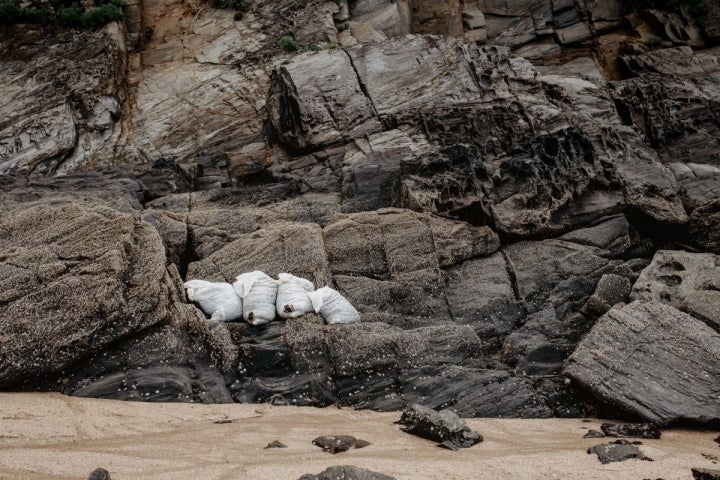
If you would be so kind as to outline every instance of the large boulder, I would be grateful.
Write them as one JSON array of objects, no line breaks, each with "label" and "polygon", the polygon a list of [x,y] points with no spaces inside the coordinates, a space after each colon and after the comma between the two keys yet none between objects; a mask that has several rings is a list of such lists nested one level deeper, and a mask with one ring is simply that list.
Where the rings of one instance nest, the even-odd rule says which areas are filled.
[{"label": "large boulder", "polygon": [[[138,217],[100,206],[83,204],[69,200],[39,201],[29,203],[4,202],[5,211],[0,246],[4,253],[0,267],[2,274],[2,300],[0,307],[0,328],[4,340],[0,363],[0,385],[24,388],[62,388],[69,393],[116,398],[193,400],[197,391],[211,392],[219,382],[219,394],[209,394],[217,401],[228,401],[230,397],[210,358],[211,350],[187,334],[195,328],[206,328],[198,310],[184,303],[176,268],[167,268],[164,247],[156,230]],[[193,391],[191,378],[198,378],[194,363],[202,358],[211,381]],[[185,349],[186,356],[172,356],[173,348]],[[61,379],[53,385],[52,378]]]},{"label": "large boulder", "polygon": [[717,400],[717,393],[720,386],[720,334],[702,322],[666,304],[636,301],[628,305],[614,308],[601,318],[567,361],[564,372],[598,398],[619,408],[629,414],[647,421],[663,424],[686,422],[709,425],[720,425],[720,405]]},{"label": "large boulder", "polygon": [[113,341],[167,320],[171,315],[173,295],[177,296],[177,289],[166,269],[164,249],[157,233],[150,225],[130,216],[105,208],[87,208],[70,202],[58,205],[38,203],[17,205],[5,213],[0,244],[4,253],[2,261],[2,303],[0,316],[5,340],[2,355],[0,379],[6,386],[28,375],[60,370],[89,352],[100,349]]},{"label": "large boulder", "polygon": [[265,327],[231,326],[232,339],[239,347],[237,382],[231,383],[230,390],[236,401],[250,402],[271,401],[282,404],[305,405],[327,405],[335,403],[386,411],[401,409],[407,405],[420,402],[433,408],[445,408],[451,405],[463,416],[544,417],[553,415],[542,394],[535,390],[532,382],[524,378],[515,378],[509,373],[491,369],[483,353],[482,342],[469,327],[449,323],[406,330],[380,322],[324,326],[319,316],[310,315],[302,318],[272,323]]}]

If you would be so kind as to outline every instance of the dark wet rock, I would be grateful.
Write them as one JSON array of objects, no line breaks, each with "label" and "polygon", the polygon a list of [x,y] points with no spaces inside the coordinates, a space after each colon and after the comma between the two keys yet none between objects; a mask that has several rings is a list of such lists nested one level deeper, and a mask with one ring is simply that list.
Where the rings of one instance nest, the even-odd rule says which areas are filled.
[{"label": "dark wet rock", "polygon": [[720,436],[718,436],[718,437],[713,440],[717,443],[720,444]]},{"label": "dark wet rock", "polygon": [[502,349],[503,359],[517,371],[530,375],[559,373],[563,363],[572,351],[580,338],[591,327],[591,320],[581,313],[581,308],[596,288],[597,283],[604,273],[615,271],[616,263],[598,255],[599,251],[593,248],[558,240],[547,240],[539,242],[523,242],[511,245],[505,251],[508,271],[515,283],[513,290],[517,289],[517,298],[522,309],[515,319],[518,323],[505,339]]},{"label": "dark wet rock", "polygon": [[560,312],[567,311],[563,306],[592,293],[605,267],[612,263],[608,260],[600,256],[598,251],[592,248],[558,240],[546,240],[539,242],[522,242],[513,244],[504,250],[510,263],[510,267],[516,279],[518,294],[529,314],[543,309],[546,302],[552,303]]},{"label": "dark wet rock", "polygon": [[717,424],[720,420],[716,394],[720,373],[718,360],[720,353],[720,335],[702,322],[666,304],[637,301],[622,307],[616,307],[600,318],[566,363],[564,372],[602,400],[617,406],[640,419],[658,424],[689,422],[700,424]]},{"label": "dark wet rock", "polygon": [[[530,378],[512,375],[511,372],[489,368],[473,368],[450,365],[437,367],[425,367],[410,371],[401,377],[401,404],[411,405],[420,401],[437,410],[451,407],[464,417],[502,417],[547,418],[553,416],[553,397],[563,388],[551,382],[547,385],[537,386]],[[572,402],[563,400],[563,404]]]},{"label": "dark wet rock", "polygon": [[[334,367],[334,379],[340,399],[358,406],[388,410],[395,410],[403,407],[405,402],[396,396],[404,383],[402,376],[424,366],[462,363],[460,359],[480,356],[481,341],[468,327],[452,325],[437,326],[406,330],[381,323],[368,323],[345,328],[329,328],[326,333],[328,358]],[[455,342],[455,349],[449,346]]]},{"label": "dark wet rock", "polygon": [[447,279],[446,296],[451,316],[455,321],[472,325],[475,330],[486,339],[501,337],[511,331],[523,314],[523,304],[515,295],[505,256],[500,252],[489,257],[471,260],[447,270]]},{"label": "dark wet rock", "polygon": [[[418,401],[435,408],[444,408],[450,405],[464,416],[545,417],[554,415],[552,405],[558,408],[558,412],[581,411],[562,404],[572,396],[562,381],[554,382],[550,379],[536,382],[503,369],[486,356],[498,347],[481,339],[472,324],[460,325],[442,318],[446,303],[436,302],[443,310],[426,310],[433,315],[429,320],[411,316],[411,301],[421,305],[436,301],[417,293],[417,297],[399,296],[395,304],[382,287],[396,282],[337,275],[335,279],[339,289],[361,309],[365,322],[353,325],[325,326],[319,316],[309,315],[282,323],[274,322],[263,327],[252,327],[242,324],[226,325],[239,352],[239,367],[230,389],[235,401],[271,401],[278,404],[323,405],[338,403],[381,410],[398,410]],[[432,278],[433,272],[423,271],[399,276],[406,282]],[[569,355],[571,348],[571,340],[566,339],[562,355]],[[564,357],[557,355],[554,366],[557,372]],[[498,255],[502,276],[507,276],[502,258]],[[584,332],[589,325],[582,327],[582,322],[574,327]],[[512,288],[508,282],[507,293],[512,297]],[[442,284],[434,288],[441,292]],[[490,283],[486,291],[493,291]]]},{"label": "dark wet rock", "polygon": [[575,330],[586,328],[587,322],[582,315],[570,317],[564,321],[557,318],[556,311],[551,305],[541,311],[528,316],[525,324],[514,331],[506,338],[502,351],[505,361],[514,366],[516,372],[531,375],[540,375],[557,373],[561,370],[564,360],[572,353],[575,343],[572,339]]},{"label": "dark wet rock", "polygon": [[309,405],[326,405],[337,403],[387,411],[401,409],[407,405],[421,401],[436,408],[452,405],[465,416],[547,417],[553,414],[529,378],[515,378],[508,372],[490,369],[484,356],[481,341],[470,327],[451,324],[405,329],[379,322],[327,327],[318,316],[309,315],[298,319],[271,323],[264,327],[252,327],[242,324],[228,325],[239,352],[238,381],[229,387],[235,401],[271,401],[278,404]]},{"label": "dark wet rock", "polygon": [[633,246],[637,241],[637,234],[634,232],[625,215],[619,215],[602,219],[593,225],[587,227],[574,230],[560,237],[563,240],[602,249],[610,256],[614,257],[623,253]]},{"label": "dark wet rock", "polygon": [[631,437],[638,438],[659,439],[662,433],[655,425],[647,423],[634,424],[630,423],[602,423],[601,428],[606,437]]},{"label": "dark wet rock", "polygon": [[91,472],[87,480],[111,480],[111,478],[109,472],[105,469],[101,468],[97,468]]},{"label": "dark wet rock", "polygon": [[269,443],[264,447],[265,449],[282,448],[287,448],[287,445],[279,441],[276,440]]},{"label": "dark wet rock", "polygon": [[591,429],[582,437],[585,438],[602,438],[604,437],[603,433],[593,429]]},{"label": "dark wet rock", "polygon": [[603,464],[614,462],[619,462],[631,459],[635,459],[653,461],[644,455],[637,446],[629,444],[621,444],[611,443],[609,444],[602,444],[589,448],[587,452],[589,454],[596,454],[600,462]]},{"label": "dark wet rock", "polygon": [[351,466],[334,466],[336,467],[331,467],[318,474],[307,474],[302,476],[297,480],[336,480],[340,479],[347,480],[395,480],[394,478],[386,475],[357,467]]},{"label": "dark wet rock", "polygon": [[434,441],[439,442],[442,447],[454,450],[461,448],[468,448],[483,441],[482,435],[469,428],[464,420],[450,410],[437,411],[420,405],[414,405],[404,410],[399,423],[403,431]]},{"label": "dark wet rock", "polygon": [[165,326],[149,330],[143,336],[127,339],[89,357],[83,365],[76,367],[73,373],[59,376],[63,392],[75,396],[137,401],[169,402],[231,403],[232,400],[222,372],[232,363],[236,353],[233,347],[224,342],[218,331],[208,331],[204,318],[187,325]]},{"label": "dark wet rock", "polygon": [[716,480],[720,479],[720,470],[713,469],[709,469],[693,468],[692,471],[693,478],[697,480]]},{"label": "dark wet rock", "polygon": [[359,440],[353,436],[345,435],[329,435],[327,436],[321,436],[316,438],[312,441],[313,445],[320,447],[325,451],[334,454],[344,452],[354,447],[357,448],[363,448],[371,444],[364,440]]}]

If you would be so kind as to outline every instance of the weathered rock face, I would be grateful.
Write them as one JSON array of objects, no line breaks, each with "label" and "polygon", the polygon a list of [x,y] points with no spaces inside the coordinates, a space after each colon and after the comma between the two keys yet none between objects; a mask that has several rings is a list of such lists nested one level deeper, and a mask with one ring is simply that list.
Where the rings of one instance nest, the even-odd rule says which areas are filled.
[{"label": "weathered rock face", "polygon": [[598,321],[565,364],[565,373],[602,400],[626,413],[655,423],[670,424],[685,422],[716,425],[720,416],[720,409],[715,399],[720,383],[717,367],[720,353],[720,305],[717,293],[718,275],[718,258],[715,254],[660,250],[640,274],[630,293],[631,304],[613,308]]},{"label": "weathered rock face", "polygon": [[699,207],[715,199],[720,189],[720,172],[715,151],[715,140],[720,132],[718,124],[712,113],[712,99],[718,96],[718,86],[714,78],[720,67],[716,55],[700,52],[696,54],[688,47],[678,47],[634,56],[622,57],[623,63],[639,77],[614,84],[613,94],[624,121],[641,129],[658,153],[661,160],[672,172],[677,181],[684,204],[691,208]]},{"label": "weathered rock face", "polygon": [[116,339],[167,320],[172,283],[165,267],[165,257],[157,232],[148,225],[108,209],[87,209],[69,203],[65,205],[22,204],[6,212],[2,225],[3,275],[3,295],[2,320],[6,346],[3,350],[3,382],[15,382],[25,375],[60,370],[78,358],[76,345],[92,344],[99,349]]},{"label": "weathered rock face", "polygon": [[[590,376],[596,352],[620,355],[638,343],[643,364],[629,374],[666,381],[646,387],[642,380],[629,382],[635,392],[589,390],[602,400],[622,404],[637,415],[675,421],[713,422],[707,402],[717,384],[708,381],[670,407],[685,378],[671,365],[691,365],[687,348],[713,349],[698,341],[700,328],[712,346],[717,337],[720,306],[713,254],[678,252],[691,248],[718,253],[717,123],[714,113],[719,63],[716,50],[692,51],[701,45],[687,13],[625,10],[621,2],[359,0],[352,2],[251,0],[242,16],[194,2],[171,3],[150,1],[128,5],[126,26],[111,25],[95,32],[53,32],[17,27],[0,34],[0,118],[0,181],[3,282],[0,379],[1,388],[54,389],[78,395],[150,401],[267,402],[318,405],[338,404],[389,410],[417,403],[434,408],[450,408],[464,416],[581,416],[592,399],[563,375],[563,365],[581,385]],[[231,282],[240,273],[260,269],[273,276],[285,271],[340,290],[362,313],[360,325],[325,326],[317,315],[261,327],[233,323],[209,330],[199,310],[184,302],[180,281],[196,278]],[[645,334],[669,343],[661,331],[634,332],[633,326],[646,321],[655,310],[684,341],[658,351],[643,351]],[[292,34],[302,52],[284,52],[277,41]]]},{"label": "weathered rock face", "polygon": [[[325,163],[342,176],[343,210],[348,211],[394,206],[447,214],[478,224],[488,223],[508,234],[525,236],[560,232],[574,224],[566,215],[579,207],[586,222],[589,216],[598,219],[626,205],[657,222],[673,225],[685,224],[689,220],[678,196],[678,180],[633,130],[623,125],[603,81],[586,77],[549,74],[542,76],[526,60],[509,58],[507,48],[467,46],[446,38],[413,36],[354,46],[344,53],[333,51],[301,56],[277,71],[268,102],[271,124],[278,140],[290,148],[321,149],[328,158]],[[342,102],[317,104],[317,98],[345,98]],[[344,145],[342,175],[337,166]],[[306,169],[293,176],[298,182],[307,173]],[[342,81],[329,82],[329,75]]]},{"label": "weathered rock face", "polygon": [[3,100],[0,110],[0,173],[15,171],[27,174],[51,174],[70,171],[81,163],[98,163],[101,158],[109,156],[118,133],[116,123],[121,114],[124,95],[121,85],[124,80],[127,55],[123,30],[116,24],[111,24],[99,31],[88,33],[59,32],[51,34],[39,27],[18,26],[9,28],[0,35],[0,96]]}]

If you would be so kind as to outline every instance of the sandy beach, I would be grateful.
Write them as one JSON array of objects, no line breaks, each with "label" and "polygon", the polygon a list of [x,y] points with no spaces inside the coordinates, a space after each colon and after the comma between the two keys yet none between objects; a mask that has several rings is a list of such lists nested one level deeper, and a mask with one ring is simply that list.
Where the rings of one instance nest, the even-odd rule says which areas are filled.
[{"label": "sandy beach", "polygon": [[[601,421],[554,420],[470,419],[469,425],[484,435],[485,441],[475,447],[455,452],[439,448],[432,442],[402,432],[392,423],[399,418],[399,413],[381,413],[333,408],[324,409],[246,405],[147,404],[76,398],[55,394],[0,394],[0,479],[84,479],[96,467],[107,468],[113,480],[132,479],[241,479],[264,478],[295,480],[304,473],[317,473],[330,466],[351,464],[384,473],[399,479],[616,479],[692,479],[690,467],[718,468],[719,445],[713,441],[718,432],[678,430],[665,430],[660,440],[644,440],[641,449],[654,462],[634,460],[603,465],[586,449],[604,440],[581,438],[588,428],[599,428]],[[348,434],[372,442],[370,446],[334,455],[322,451],[311,443],[313,438],[326,434]],[[265,444],[277,439],[289,447],[284,449],[264,449]]]}]

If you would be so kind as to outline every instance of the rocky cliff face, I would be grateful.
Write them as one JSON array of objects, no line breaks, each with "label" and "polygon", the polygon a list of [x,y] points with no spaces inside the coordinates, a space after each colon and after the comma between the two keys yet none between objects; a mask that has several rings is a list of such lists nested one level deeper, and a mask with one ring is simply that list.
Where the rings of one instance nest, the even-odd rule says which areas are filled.
[{"label": "rocky cliff face", "polygon": [[[686,7],[673,13],[617,2],[424,1],[279,2],[253,0],[244,16],[199,3],[145,2],[127,7],[127,22],[91,32],[55,31],[15,25],[0,34],[0,171],[2,296],[0,300],[0,387],[8,389],[56,389],[69,394],[152,401],[267,402],[313,405],[343,404],[394,410],[411,403],[450,407],[467,416],[565,416],[604,412],[666,422],[716,423],[720,351],[717,280],[720,186],[718,123],[714,111],[720,62],[711,42],[716,31],[714,6],[709,9],[704,36]],[[238,322],[209,329],[200,311],[183,297],[182,279],[233,280],[237,274],[258,269],[272,275],[286,271],[339,289],[363,314],[360,325],[326,327],[316,315],[255,328]],[[277,40],[290,34],[304,52],[285,52]]]}]

